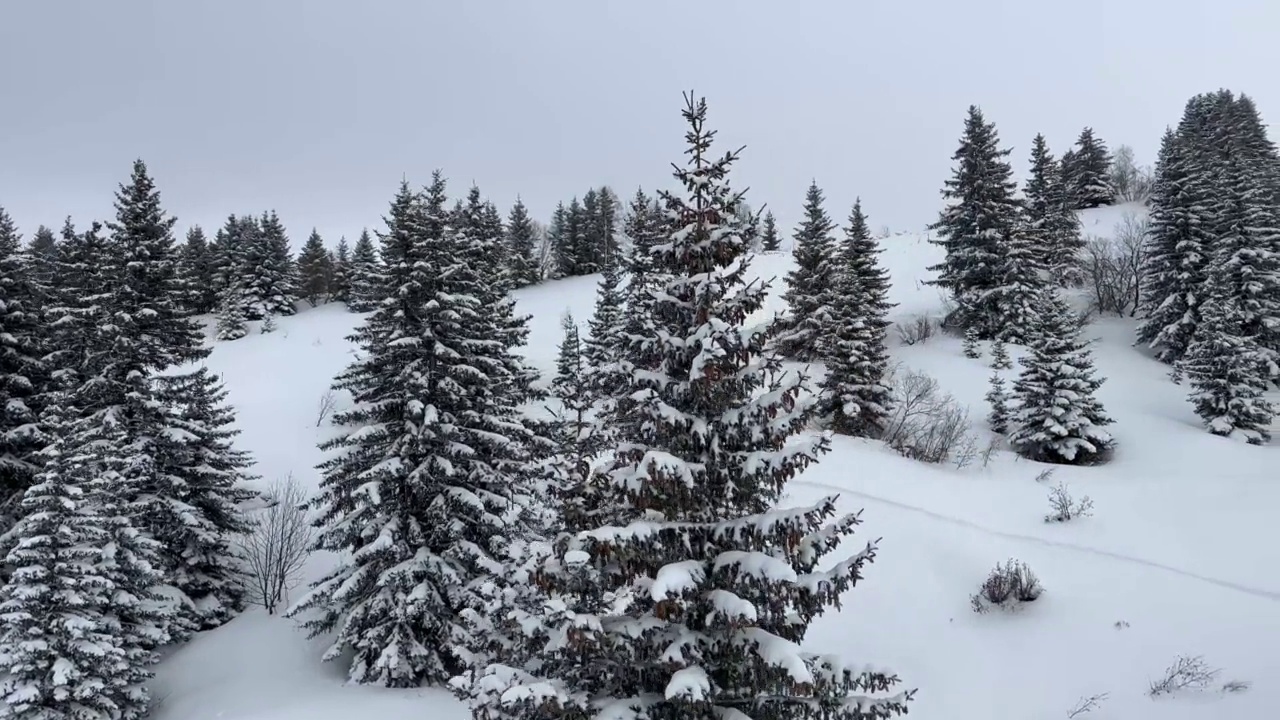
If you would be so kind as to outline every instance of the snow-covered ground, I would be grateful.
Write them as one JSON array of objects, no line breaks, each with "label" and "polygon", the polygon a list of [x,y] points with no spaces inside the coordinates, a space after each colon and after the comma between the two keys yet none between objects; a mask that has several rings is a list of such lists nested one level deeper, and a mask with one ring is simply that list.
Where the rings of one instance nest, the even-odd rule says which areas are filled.
[{"label": "snow-covered ground", "polygon": [[[810,649],[840,653],[851,661],[887,665],[919,692],[911,716],[955,720],[1061,720],[1082,696],[1109,695],[1089,718],[1122,720],[1221,717],[1264,720],[1280,717],[1280,578],[1280,543],[1273,516],[1280,503],[1280,445],[1252,447],[1206,434],[1164,367],[1131,346],[1132,320],[1107,318],[1090,325],[1098,369],[1108,380],[1100,392],[1119,444],[1113,462],[1098,468],[1059,468],[1052,478],[1095,500],[1094,516],[1058,526],[1044,524],[1048,487],[1034,479],[1045,467],[1004,452],[960,470],[908,461],[874,442],[837,437],[831,453],[792,483],[787,501],[800,504],[837,492],[848,510],[864,509],[863,539],[883,538],[879,558],[839,613],[823,618],[810,634]],[[308,641],[290,620],[251,610],[225,627],[199,636],[164,659],[155,682],[159,720],[319,720],[355,718],[452,720],[469,717],[466,709],[441,690],[388,690],[345,685],[343,664],[322,664],[323,641]],[[219,344],[207,364],[225,376],[242,427],[241,446],[255,454],[263,482],[292,473],[310,488],[318,482],[316,443],[335,431],[317,423],[317,408],[333,376],[350,361],[352,346],[344,340],[360,319],[332,304],[281,320],[278,332]],[[965,359],[958,339],[943,336],[906,348],[891,337],[896,362],[931,374],[967,406],[983,446],[987,360]],[[584,323],[592,310],[595,277],[543,284],[519,293],[520,309],[533,315],[529,358],[550,375],[565,309]],[[887,237],[882,260],[894,276],[895,320],[940,310],[939,294],[921,284],[939,253],[922,234]],[[1048,591],[1017,614],[973,614],[968,599],[995,564],[1011,557],[1028,562]],[[1180,655],[1200,656],[1223,673],[1208,691],[1152,700],[1145,690]],[[771,312],[782,308],[778,293],[791,260],[785,255],[766,255],[754,262],[757,274],[776,278]],[[1106,236],[1127,209],[1107,208],[1083,214],[1085,233]],[[1223,693],[1219,686],[1230,679],[1253,683],[1245,692]],[[315,557],[308,568],[312,577],[326,570],[332,558]]]}]

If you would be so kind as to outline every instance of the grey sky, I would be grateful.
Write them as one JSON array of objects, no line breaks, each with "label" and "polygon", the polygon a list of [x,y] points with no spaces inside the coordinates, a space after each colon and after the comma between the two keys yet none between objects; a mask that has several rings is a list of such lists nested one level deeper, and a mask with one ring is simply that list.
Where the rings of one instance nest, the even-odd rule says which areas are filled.
[{"label": "grey sky", "polygon": [[875,228],[916,229],[934,218],[967,105],[977,102],[996,123],[1022,173],[1031,136],[1044,131],[1056,155],[1089,123],[1110,145],[1131,144],[1144,164],[1152,160],[1164,125],[1175,123],[1188,96],[1224,86],[1252,95],[1267,120],[1280,114],[1275,68],[1280,67],[1280,11],[1274,0],[868,0],[864,2],[636,0],[632,2],[407,0],[141,1],[0,0],[0,200],[28,235],[40,222],[57,227],[68,213],[80,224],[111,214],[112,192],[135,156],[146,159],[181,229],[198,222],[213,230],[227,214],[277,208],[297,245],[314,224],[329,241],[377,226],[401,175],[420,185],[440,166],[458,195],[474,180],[505,211],[519,193],[539,219],[546,220],[555,202],[607,182],[625,198],[638,186],[670,186],[669,165],[683,151],[679,92],[691,88],[706,96],[723,148],[747,144],[736,179],[753,205],[770,204],[789,235],[810,177],[826,190],[831,214],[842,221],[859,194]]}]

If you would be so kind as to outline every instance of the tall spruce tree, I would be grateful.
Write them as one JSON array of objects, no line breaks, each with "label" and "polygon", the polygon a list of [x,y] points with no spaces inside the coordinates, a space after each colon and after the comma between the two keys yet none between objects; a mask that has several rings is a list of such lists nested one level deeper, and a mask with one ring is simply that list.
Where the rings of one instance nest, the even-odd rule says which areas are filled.
[{"label": "tall spruce tree", "polygon": [[331,283],[331,299],[336,302],[349,303],[351,285],[350,274],[351,252],[350,246],[343,235],[331,255],[330,263],[332,268]]},{"label": "tall spruce tree", "polygon": [[509,214],[506,226],[506,254],[508,261],[508,274],[513,287],[519,288],[537,283],[542,278],[536,251],[536,231],[526,207],[518,197]]},{"label": "tall spruce tree", "polygon": [[1026,241],[1036,270],[1064,285],[1075,285],[1081,280],[1080,257],[1085,243],[1080,231],[1079,221],[1068,199],[1060,164],[1054,160],[1042,135],[1038,134],[1033,141],[1030,174],[1024,189],[1026,216]]},{"label": "tall spruce tree", "polygon": [[502,571],[499,560],[511,538],[520,534],[527,487],[523,461],[525,432],[508,391],[513,384],[493,340],[496,335],[485,302],[484,274],[472,269],[473,252],[447,223],[443,207],[443,180],[437,175],[438,192],[420,196],[403,184],[392,203],[381,247],[389,294],[357,334],[364,356],[338,380],[354,395],[355,406],[335,420],[354,429],[322,447],[338,452],[323,464],[322,494],[313,502],[321,529],[316,548],[344,553],[345,559],[288,613],[308,615],[305,625],[314,635],[336,632],[326,658],[333,659],[351,651],[350,680],[403,688],[444,682],[472,661],[470,649],[479,645],[459,618],[462,611],[479,605],[478,586]]},{"label": "tall spruce tree", "polygon": [[851,211],[836,266],[829,304],[833,317],[830,344],[827,351],[827,374],[823,385],[825,409],[835,432],[852,436],[875,437],[879,435],[893,406],[893,392],[885,381],[889,359],[886,346],[887,312],[895,305],[887,300],[890,284],[887,272],[879,264],[876,256],[881,251],[869,231],[859,198]]},{"label": "tall spruce tree", "polygon": [[567,235],[568,211],[562,201],[557,206],[552,216],[547,233],[547,242],[551,250],[554,268],[551,279],[557,279],[570,276],[566,269],[566,263],[572,264],[573,249],[569,248]]},{"label": "tall spruce tree", "polygon": [[833,258],[835,243],[832,234],[836,226],[823,207],[823,193],[814,181],[808,189],[804,209],[805,218],[796,229],[794,236],[793,255],[796,267],[786,276],[786,290],[783,296],[789,307],[789,315],[782,320],[782,330],[777,337],[778,347],[785,357],[800,360],[813,360],[821,357],[823,340],[833,325],[830,306],[825,302],[829,299],[833,280]]},{"label": "tall spruce tree", "polygon": [[834,497],[807,508],[766,512],[789,479],[825,449],[825,438],[791,441],[814,411],[797,376],[776,380],[779,360],[765,353],[766,327],[747,333],[745,318],[764,304],[767,287],[745,281],[748,262],[734,214],[739,198],[725,183],[734,154],[712,160],[703,102],[688,102],[689,163],[676,171],[686,197],[665,196],[665,204],[681,225],[653,253],[664,283],[652,293],[647,333],[636,341],[653,370],[636,370],[637,404],[602,487],[615,496],[615,506],[641,522],[597,528],[566,539],[537,570],[535,587],[545,600],[513,615],[494,635],[514,634],[500,661],[455,684],[483,718],[590,717],[603,712],[614,718],[808,717],[881,718],[903,713],[908,696],[877,696],[897,681],[882,671],[867,671],[799,651],[809,623],[861,577],[862,567],[874,557],[875,546],[825,572],[816,567],[858,523],[857,515],[835,518]]},{"label": "tall spruce tree", "polygon": [[257,223],[242,228],[243,258],[245,313],[249,320],[260,320],[269,315],[292,315],[296,313],[297,273],[290,254],[288,237],[280,220],[274,211],[264,213]]},{"label": "tall spruce tree", "polygon": [[353,250],[348,273],[350,284],[348,307],[351,311],[363,313],[374,310],[382,298],[383,278],[378,256],[372,240],[367,230],[362,230]]},{"label": "tall spruce tree", "polygon": [[1076,141],[1076,147],[1066,176],[1070,195],[1074,201],[1074,209],[1087,209],[1115,204],[1116,194],[1110,178],[1111,157],[1105,142],[1095,136],[1092,128],[1085,127]]},{"label": "tall spruce tree", "polygon": [[215,288],[215,266],[213,260],[213,252],[201,227],[197,225],[188,230],[185,243],[182,247],[179,263],[179,273],[186,309],[193,314],[206,314],[214,311],[217,305],[217,294]]},{"label": "tall spruce tree", "polygon": [[53,230],[44,225],[40,225],[33,236],[27,252],[31,259],[32,271],[39,283],[47,287],[56,281],[56,263],[58,254],[57,241]]},{"label": "tall spruce tree", "polygon": [[587,218],[582,203],[575,196],[564,211],[557,236],[555,252],[561,277],[571,277],[588,274],[588,259],[584,257],[586,245]]},{"label": "tall spruce tree", "polygon": [[8,516],[7,508],[14,508],[23,491],[31,485],[40,464],[37,454],[48,442],[49,438],[37,421],[41,410],[41,397],[49,388],[49,369],[44,360],[48,347],[48,336],[42,316],[44,300],[48,291],[40,283],[34,259],[21,251],[20,236],[9,214],[0,206],[0,534],[8,529],[15,518]]},{"label": "tall spruce tree", "polygon": [[776,252],[780,250],[780,236],[777,230],[776,221],[772,211],[765,212],[763,223],[761,241],[761,248],[763,252]]},{"label": "tall spruce tree", "polygon": [[333,274],[332,262],[322,238],[314,227],[298,258],[299,296],[313,307],[327,301],[331,291],[330,286]]},{"label": "tall spruce tree", "polygon": [[1001,295],[997,292],[1007,281],[1005,252],[1022,224],[1020,204],[1014,196],[1015,184],[1007,157],[1011,151],[999,148],[999,139],[994,124],[987,122],[978,106],[970,106],[961,143],[953,158],[956,164],[942,194],[949,204],[932,227],[940,236],[934,242],[945,250],[944,262],[928,268],[939,276],[929,283],[947,290],[957,307],[949,322],[964,327],[975,326],[983,339],[995,336],[1002,326]]},{"label": "tall spruce tree", "polygon": [[[608,374],[608,368],[620,358],[621,338],[625,297],[621,282],[621,268],[613,262],[607,262],[597,289],[596,300],[593,314],[588,323],[589,333],[584,345],[584,355],[592,376],[609,385],[604,379]],[[602,387],[598,391],[611,395],[612,388]]]},{"label": "tall spruce tree", "polygon": [[1012,420],[1011,445],[1020,455],[1037,461],[1067,464],[1086,464],[1101,459],[1113,444],[1113,439],[1103,427],[1112,422],[1094,395],[1105,379],[1095,377],[1092,356],[1087,343],[1080,339],[1078,325],[1067,303],[1052,289],[1043,293],[1038,314],[1038,331],[1027,355],[1018,360],[1023,368],[1014,384],[1014,397],[1020,402]]}]

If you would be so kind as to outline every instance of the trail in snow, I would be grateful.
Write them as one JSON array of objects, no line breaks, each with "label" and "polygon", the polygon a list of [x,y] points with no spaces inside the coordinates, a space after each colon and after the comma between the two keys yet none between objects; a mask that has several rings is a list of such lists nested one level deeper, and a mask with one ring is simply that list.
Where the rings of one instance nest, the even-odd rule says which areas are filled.
[{"label": "trail in snow", "polygon": [[1160,570],[1223,588],[1280,603],[1280,592],[1257,588],[1203,575],[1155,561],[1076,544],[989,528],[964,519],[935,512],[922,507],[887,499],[870,494],[826,483],[801,480],[794,480],[796,484],[846,494],[911,512],[993,536],[1074,551]]}]

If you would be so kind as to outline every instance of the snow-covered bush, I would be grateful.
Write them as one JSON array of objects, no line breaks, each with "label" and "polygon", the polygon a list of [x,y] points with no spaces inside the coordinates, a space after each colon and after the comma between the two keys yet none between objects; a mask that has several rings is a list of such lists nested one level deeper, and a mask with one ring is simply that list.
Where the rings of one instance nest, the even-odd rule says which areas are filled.
[{"label": "snow-covered bush", "polygon": [[935,379],[923,373],[913,371],[891,377],[894,400],[893,411],[886,421],[883,438],[888,445],[905,457],[931,463],[940,463],[960,457],[972,458],[976,452],[976,443],[969,426],[968,410],[950,395],[943,392]]},{"label": "snow-covered bush", "polygon": [[1051,512],[1045,516],[1045,522],[1049,523],[1058,522],[1066,522],[1079,517],[1089,517],[1092,513],[1093,501],[1086,495],[1077,501],[1070,494],[1064,484],[1058,483],[1050,492],[1049,499],[1051,506]]},{"label": "snow-covered bush", "polygon": [[896,324],[898,336],[903,345],[911,346],[926,341],[935,335],[938,329],[938,325],[934,318],[927,315],[916,315],[906,321]]},{"label": "snow-covered bush", "polygon": [[267,494],[269,504],[261,513],[254,527],[242,542],[248,571],[248,594],[252,602],[262,605],[269,614],[274,614],[277,608],[297,582],[308,554],[313,535],[313,529],[302,506],[306,499],[305,492],[290,474],[284,480],[276,481]]},{"label": "snow-covered bush", "polygon": [[977,594],[971,596],[971,603],[975,612],[984,613],[993,607],[998,607],[1005,610],[1014,610],[1026,603],[1035,601],[1043,592],[1043,587],[1027,565],[1021,561],[1010,559],[1006,563],[996,566],[982,584]]}]

